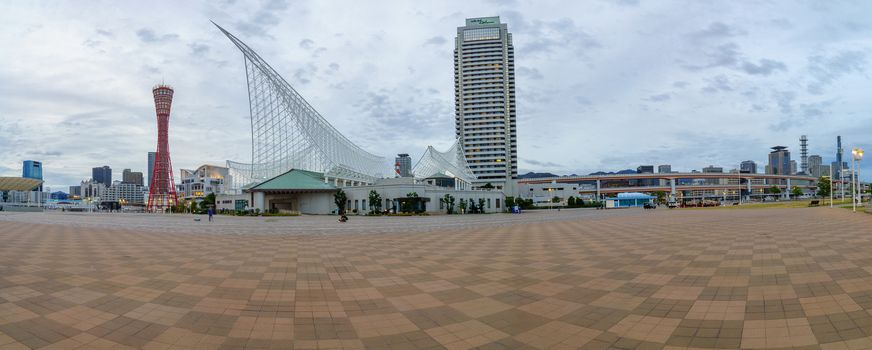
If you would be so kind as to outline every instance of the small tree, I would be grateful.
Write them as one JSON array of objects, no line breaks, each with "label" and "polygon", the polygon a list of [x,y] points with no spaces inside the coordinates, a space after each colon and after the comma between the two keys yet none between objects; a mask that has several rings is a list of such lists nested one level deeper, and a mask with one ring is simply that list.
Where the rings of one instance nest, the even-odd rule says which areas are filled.
[{"label": "small tree", "polygon": [[662,204],[666,203],[666,193],[663,191],[656,191],[655,194],[657,203]]},{"label": "small tree", "polygon": [[459,208],[461,211],[461,213],[465,213],[467,208],[467,203],[465,199],[461,198],[459,204]]},{"label": "small tree", "polygon": [[830,195],[831,188],[831,179],[827,176],[823,176],[819,178],[817,185],[817,195],[822,197],[826,197]]},{"label": "small tree", "polygon": [[334,194],[334,201],[336,205],[338,208],[338,213],[341,215],[345,213],[345,209],[347,202],[347,196],[345,192],[341,189],[337,189],[339,190]]},{"label": "small tree", "polygon": [[370,202],[370,212],[379,212],[381,211],[382,203],[382,199],[380,195],[374,190],[371,190],[369,194],[368,198]]},{"label": "small tree", "polygon": [[449,194],[445,194],[443,198],[440,198],[440,201],[445,205],[447,214],[453,214],[454,212],[455,198]]},{"label": "small tree", "polygon": [[481,186],[481,189],[493,189],[495,188],[492,184],[488,182],[488,183],[484,184],[486,185]]},{"label": "small tree", "polygon": [[569,196],[567,199],[567,207],[575,207],[577,204],[576,198],[573,196]]},{"label": "small tree", "polygon": [[485,199],[481,198],[479,198],[478,201],[478,208],[480,213],[484,213]]},{"label": "small tree", "polygon": [[204,198],[201,204],[201,209],[205,209],[210,207],[214,208],[216,203],[216,197],[215,193],[208,193]]},{"label": "small tree", "polygon": [[561,200],[561,198],[557,196],[554,196],[551,200],[552,203],[559,203]]},{"label": "small tree", "polygon": [[794,197],[798,197],[802,195],[803,193],[803,191],[797,186],[793,186],[792,190],[791,188],[791,193]]},{"label": "small tree", "polygon": [[775,194],[779,194],[781,193],[781,189],[776,186],[773,185],[773,186],[769,188],[769,193]]}]

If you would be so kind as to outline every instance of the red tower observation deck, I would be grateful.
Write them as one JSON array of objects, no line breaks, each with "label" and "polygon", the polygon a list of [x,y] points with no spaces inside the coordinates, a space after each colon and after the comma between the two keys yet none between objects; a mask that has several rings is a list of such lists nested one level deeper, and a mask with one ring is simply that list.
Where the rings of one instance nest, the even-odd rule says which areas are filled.
[{"label": "red tower observation deck", "polygon": [[149,194],[146,211],[162,211],[177,204],[178,202],[173,175],[168,144],[168,129],[170,112],[174,90],[170,87],[165,85],[157,85],[153,90],[157,119],[158,132],[157,135],[157,150],[154,162],[154,168],[149,189]]}]

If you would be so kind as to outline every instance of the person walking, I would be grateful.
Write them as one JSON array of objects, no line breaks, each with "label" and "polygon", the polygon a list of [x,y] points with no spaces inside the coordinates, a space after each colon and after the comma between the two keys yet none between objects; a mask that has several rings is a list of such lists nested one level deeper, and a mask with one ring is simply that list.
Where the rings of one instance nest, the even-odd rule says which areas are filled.
[{"label": "person walking", "polygon": [[213,211],[212,207],[209,207],[207,211],[208,215],[208,219],[210,223],[211,222],[213,221]]}]

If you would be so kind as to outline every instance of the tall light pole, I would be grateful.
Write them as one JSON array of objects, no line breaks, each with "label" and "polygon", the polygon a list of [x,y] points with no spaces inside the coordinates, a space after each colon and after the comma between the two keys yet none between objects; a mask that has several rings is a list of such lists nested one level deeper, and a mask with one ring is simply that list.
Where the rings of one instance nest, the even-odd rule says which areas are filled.
[{"label": "tall light pole", "polygon": [[861,192],[859,186],[860,181],[859,178],[859,164],[862,159],[864,151],[859,148],[852,148],[852,189],[853,211],[856,212],[857,201],[861,199]]},{"label": "tall light pole", "polygon": [[830,208],[833,208],[833,190],[834,192],[833,184],[833,180],[832,165],[829,169],[829,175],[830,189],[829,193],[830,197]]}]

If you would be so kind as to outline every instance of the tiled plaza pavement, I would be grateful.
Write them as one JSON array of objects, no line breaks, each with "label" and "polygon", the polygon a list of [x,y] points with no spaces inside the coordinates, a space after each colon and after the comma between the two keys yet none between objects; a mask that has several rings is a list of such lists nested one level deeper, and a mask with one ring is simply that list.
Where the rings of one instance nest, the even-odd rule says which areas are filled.
[{"label": "tiled plaza pavement", "polygon": [[[423,230],[414,223],[456,222],[467,218],[441,216],[422,221],[388,218],[386,226],[404,225],[415,233],[381,233],[369,218],[352,219],[373,232],[367,235],[337,232],[331,235],[259,234],[250,220],[245,235],[188,232],[181,223],[177,231],[115,230],[99,227],[105,217],[90,217],[96,227],[28,223],[37,214],[0,216],[0,349],[54,348],[235,349],[297,348],[448,349],[482,348],[491,349],[547,348],[560,349],[762,348],[857,349],[872,348],[872,216],[841,209],[815,208],[807,209],[622,211],[618,214],[584,211],[549,214],[551,219],[493,227],[470,221],[468,227]],[[322,222],[326,227],[333,217],[284,218],[267,226]],[[533,213],[518,216],[486,215],[487,220],[545,215]],[[59,217],[46,214],[47,222]]]}]

